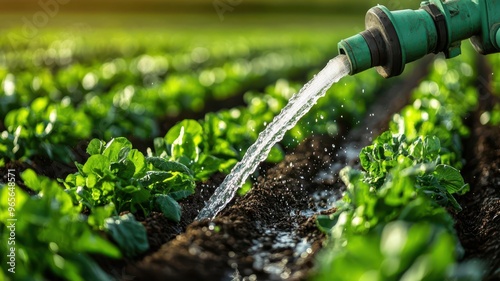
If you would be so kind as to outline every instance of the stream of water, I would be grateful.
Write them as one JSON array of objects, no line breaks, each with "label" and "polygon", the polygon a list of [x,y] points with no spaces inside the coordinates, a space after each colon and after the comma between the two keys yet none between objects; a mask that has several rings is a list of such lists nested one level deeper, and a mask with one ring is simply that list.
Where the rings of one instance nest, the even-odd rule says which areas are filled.
[{"label": "stream of water", "polygon": [[261,162],[265,160],[272,147],[283,138],[284,134],[298,122],[326,92],[331,86],[345,76],[350,72],[350,68],[348,60],[345,55],[339,55],[329,61],[327,65],[305,85],[302,88],[298,93],[291,97],[288,103],[276,117],[266,127],[259,135],[255,143],[251,145],[243,157],[241,161],[236,164],[230,173],[216,190],[207,203],[197,216],[196,220],[208,218],[213,219],[231,200],[238,189],[255,170]]}]

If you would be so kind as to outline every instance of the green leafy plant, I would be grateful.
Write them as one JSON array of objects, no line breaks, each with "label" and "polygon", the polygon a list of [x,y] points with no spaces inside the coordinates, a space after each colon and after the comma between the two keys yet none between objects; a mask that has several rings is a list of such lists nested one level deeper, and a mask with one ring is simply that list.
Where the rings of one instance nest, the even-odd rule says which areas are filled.
[{"label": "green leafy plant", "polygon": [[441,154],[441,148],[439,139],[433,136],[429,137],[420,137],[411,143],[408,143],[405,135],[393,135],[387,131],[375,139],[373,144],[362,149],[360,155],[361,166],[367,171],[365,181],[378,188],[389,180],[387,176],[390,170],[396,167],[402,168],[411,168],[411,171],[419,172],[416,179],[416,183],[417,191],[429,196],[444,206],[449,206],[459,211],[462,210],[452,195],[456,193],[463,194],[469,190],[469,186],[464,181],[459,171],[451,166],[444,164],[440,164]]},{"label": "green leafy plant", "polygon": [[332,249],[328,246],[329,252],[323,252],[321,259],[321,266],[331,270],[318,272],[314,280],[403,280],[481,280],[481,267],[474,264],[467,264],[461,265],[460,273],[452,268],[457,254],[450,250],[454,248],[456,244],[455,237],[438,224],[434,224],[426,222],[419,222],[409,223],[405,221],[396,220],[362,235],[350,235],[344,247],[337,244],[337,248]]},{"label": "green leafy plant", "polygon": [[[209,114],[205,117],[205,122],[198,122],[194,120],[183,120],[170,129],[164,137],[155,139],[155,148],[154,155],[163,159],[167,159],[173,163],[178,163],[188,168],[197,180],[204,180],[217,171],[228,173],[239,157],[239,153],[236,151],[228,140],[224,139],[224,134],[226,123],[215,115]],[[153,151],[149,153],[153,156]]]},{"label": "green leafy plant", "polygon": [[10,111],[6,116],[4,122],[6,130],[0,133],[0,157],[12,160],[27,160],[36,155],[44,156],[50,159],[56,159],[65,162],[70,162],[72,159],[72,153],[71,148],[77,141],[89,137],[91,132],[91,124],[90,120],[83,112],[76,110],[65,100],[60,103],[55,104],[50,102],[48,98],[38,98],[33,101],[29,107],[25,107]]},{"label": "green leafy plant", "polygon": [[[339,173],[347,188],[344,196],[337,204],[337,211],[331,215],[318,217],[318,226],[330,235],[329,244],[321,254],[319,271],[313,280],[481,280],[481,263],[457,264],[463,252],[453,226],[454,222],[447,209],[462,210],[452,194],[462,195],[470,188],[464,181],[458,169],[462,166],[460,137],[467,136],[468,131],[462,120],[477,102],[477,94],[467,79],[459,80],[456,71],[438,59],[434,72],[429,77],[443,79],[441,86],[431,81],[424,81],[414,94],[416,100],[394,117],[389,130],[374,140],[373,144],[362,149],[360,153],[360,163],[363,171],[347,167]],[[462,64],[458,68],[470,78],[470,66]]]},{"label": "green leafy plant", "polygon": [[[347,221],[348,226],[344,223],[342,227],[347,227],[353,232],[358,233],[363,233],[382,224],[398,219],[409,221],[418,221],[427,220],[447,226],[451,232],[453,229],[453,222],[451,218],[441,206],[434,200],[418,189],[417,182],[423,171],[419,168],[398,166],[390,170],[387,174],[386,180],[379,188],[375,188],[366,182],[366,174],[358,170],[347,167],[341,171],[341,177],[347,187],[347,190],[340,206],[340,212],[332,217],[335,218],[341,215],[344,210],[344,216],[351,216]],[[328,222],[327,217],[322,217],[323,222]],[[323,229],[328,229],[328,224],[325,224]]]},{"label": "green leafy plant", "polygon": [[[192,170],[197,180],[205,180],[215,172],[228,173],[237,161],[241,159],[248,148],[257,139],[258,135],[282,108],[290,97],[298,90],[298,85],[291,85],[286,80],[282,79],[267,88],[263,93],[250,92],[245,94],[246,107],[239,107],[206,114],[204,119],[199,121],[191,120],[185,120],[178,123],[168,131],[164,138],[155,139],[154,151],[150,151],[149,155],[165,158],[182,163]],[[367,102],[371,99],[374,90],[362,90],[362,87],[375,87],[377,81],[366,77],[374,77],[372,72],[358,79],[364,83],[349,83],[346,89],[340,86],[332,91],[321,100],[320,108],[314,110],[306,115],[299,125],[295,126],[285,137],[282,144],[278,144],[273,147],[266,161],[276,163],[282,160],[285,154],[283,146],[293,147],[302,140],[314,133],[335,135],[339,132],[335,124],[335,119],[340,116],[355,119],[363,112]],[[337,112],[331,110],[332,104],[341,104],[347,95],[355,95],[362,91],[363,97],[350,109],[344,109]]]},{"label": "green leafy plant", "polygon": [[92,92],[85,95],[85,99],[82,103],[81,109],[92,119],[93,127],[92,136],[101,139],[109,140],[112,138],[122,136],[133,136],[140,139],[145,139],[158,135],[158,125],[151,109],[146,107],[148,105],[131,104],[133,97],[140,88],[129,85],[121,87],[117,86],[112,91],[105,93]]},{"label": "green leafy plant", "polygon": [[147,235],[146,230],[143,225],[136,221],[132,214],[128,213],[120,216],[115,216],[106,218],[103,225],[103,228],[113,239],[117,243],[124,254],[129,257],[133,257],[149,249],[149,244],[147,240]]},{"label": "green leafy plant", "polygon": [[[0,248],[3,253],[10,253],[14,248],[15,258],[15,277],[11,280],[52,280],[56,278],[68,280],[109,280],[109,276],[92,260],[91,255],[99,254],[115,258],[121,257],[121,253],[116,246],[104,239],[87,224],[85,217],[81,214],[80,209],[75,207],[71,198],[56,182],[45,177],[39,176],[31,170],[26,170],[21,176],[27,186],[38,193],[34,196],[30,196],[17,186],[14,191],[6,186],[0,186],[0,227],[2,240],[7,241],[12,236],[10,227],[14,224],[15,232],[15,239],[12,244],[1,243]],[[15,198],[15,213],[9,213],[9,198]],[[14,276],[10,272],[6,272],[7,267],[3,266],[0,275],[8,279]],[[0,259],[4,265],[11,261],[5,254]],[[17,220],[13,224],[10,220],[13,214]]]},{"label": "green leafy plant", "polygon": [[157,209],[163,212],[167,218],[176,221],[180,221],[180,206],[174,201],[184,198],[193,193],[195,186],[194,178],[191,170],[181,163],[169,161],[163,158],[155,157],[145,157],[140,151],[132,148],[132,144],[125,138],[114,138],[107,143],[103,141],[95,139],[90,142],[87,151],[90,156],[84,165],[77,163],[78,172],[67,176],[63,182],[74,200],[86,209],[91,210],[96,207],[112,204],[115,214],[125,211],[135,212],[140,211],[147,215],[152,209]]},{"label": "green leafy plant", "polygon": [[[195,36],[176,32],[167,38],[163,33],[149,30],[147,36],[141,33],[111,30],[95,33],[75,33],[69,37],[65,34],[43,31],[38,42],[17,42],[7,39],[3,40],[2,57],[3,64],[0,68],[0,115],[5,116],[8,112],[29,106],[36,98],[47,98],[53,105],[62,101],[69,102],[74,109],[85,114],[92,121],[89,128],[93,137],[108,141],[112,138],[124,136],[145,139],[158,136],[158,121],[168,117],[178,117],[181,112],[202,112],[208,102],[215,102],[237,96],[256,88],[262,88],[280,78],[290,79],[301,76],[326,61],[330,56],[327,51],[332,48],[332,41],[319,40],[319,36],[310,36],[310,32],[294,32],[294,36],[284,36],[277,41],[274,34],[247,35],[243,40],[238,33],[226,33],[224,37],[214,32]],[[321,35],[324,31],[316,30]]]},{"label": "green leafy plant", "polygon": [[320,256],[320,270],[313,280],[347,280],[368,278],[366,280],[412,280],[418,276],[418,280],[480,280],[481,264],[465,264],[460,266],[462,270],[456,270],[456,262],[461,256],[463,252],[455,232],[453,219],[449,214],[436,200],[419,191],[417,181],[423,169],[412,167],[402,168],[398,166],[388,171],[385,182],[377,190],[367,183],[363,172],[347,167],[341,171],[341,176],[347,187],[345,196],[338,206],[339,210],[331,216],[319,216],[317,225],[331,235],[329,243]]}]

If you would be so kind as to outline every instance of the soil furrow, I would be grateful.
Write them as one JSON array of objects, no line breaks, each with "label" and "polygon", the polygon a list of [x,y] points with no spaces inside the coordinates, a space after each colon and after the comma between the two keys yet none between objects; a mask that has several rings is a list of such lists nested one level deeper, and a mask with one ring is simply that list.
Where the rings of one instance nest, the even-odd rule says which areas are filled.
[{"label": "soil furrow", "polygon": [[471,135],[466,143],[465,150],[466,165],[463,170],[465,179],[470,185],[471,191],[457,199],[464,210],[455,216],[457,233],[465,251],[464,260],[479,259],[486,263],[486,272],[484,280],[500,280],[500,126],[483,125],[480,120],[483,113],[492,109],[493,105],[500,101],[499,97],[492,94],[490,85],[491,77],[491,72],[482,60],[479,68],[481,72],[478,79],[478,87],[480,96],[478,110],[472,115],[471,126]]},{"label": "soil furrow", "polygon": [[[321,247],[324,236],[315,225],[315,213],[328,211],[327,198],[333,194],[340,196],[342,185],[336,181],[320,183],[317,179],[318,172],[326,169],[333,163],[340,163],[343,167],[349,161],[344,157],[350,154],[344,151],[354,142],[358,148],[370,142],[372,137],[385,129],[390,116],[401,109],[408,101],[412,89],[426,73],[423,65],[407,80],[384,93],[369,111],[370,115],[358,125],[360,129],[354,129],[348,134],[344,132],[345,137],[334,138],[322,136],[314,136],[301,143],[297,148],[286,156],[284,161],[266,171],[257,181],[251,191],[244,196],[236,198],[226,209],[213,220],[195,221],[187,227],[186,231],[161,247],[158,251],[147,256],[137,264],[128,268],[129,274],[136,276],[138,280],[304,280],[312,268],[315,255]],[[325,191],[322,197],[318,191]]]}]

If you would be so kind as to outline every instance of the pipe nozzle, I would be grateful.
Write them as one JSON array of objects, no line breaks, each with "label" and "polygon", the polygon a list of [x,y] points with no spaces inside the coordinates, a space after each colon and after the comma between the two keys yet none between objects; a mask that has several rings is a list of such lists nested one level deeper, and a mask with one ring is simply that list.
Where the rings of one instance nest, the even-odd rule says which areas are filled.
[{"label": "pipe nozzle", "polygon": [[357,34],[353,36],[344,40],[341,40],[338,45],[339,54],[343,54],[347,56],[351,67],[350,75],[366,70],[374,66],[371,61],[370,49],[366,41],[361,34]]},{"label": "pipe nozzle", "polygon": [[460,42],[465,39],[470,38],[477,51],[484,54],[500,52],[500,0],[471,0],[451,1],[429,0],[423,2],[421,8],[417,10],[409,10],[389,11],[386,7],[379,5],[370,9],[366,15],[365,22],[366,30],[356,35],[340,41],[338,45],[339,54],[346,54],[351,65],[351,75],[358,73],[372,67],[376,67],[378,73],[387,78],[401,74],[406,64],[421,58],[427,54],[443,52],[449,58],[460,54]]},{"label": "pipe nozzle", "polygon": [[[391,12],[385,7],[380,5],[370,9],[367,13],[365,20],[366,30],[356,35],[341,41],[338,45],[339,53],[345,53],[349,58],[352,69],[351,74],[358,73],[372,67],[376,67],[377,72],[384,77],[389,77],[396,76],[402,73],[405,63],[421,57],[431,51],[436,47],[437,39],[436,31],[433,20],[429,14],[422,10],[407,10]],[[408,48],[409,43],[413,46]]]}]

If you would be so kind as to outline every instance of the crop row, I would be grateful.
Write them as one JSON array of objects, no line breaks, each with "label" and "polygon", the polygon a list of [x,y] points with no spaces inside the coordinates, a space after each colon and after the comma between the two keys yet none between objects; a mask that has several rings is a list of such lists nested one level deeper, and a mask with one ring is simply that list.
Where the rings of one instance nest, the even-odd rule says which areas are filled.
[{"label": "crop row", "polygon": [[[215,66],[197,69],[190,65],[185,65],[183,72],[170,66],[183,54],[159,55],[145,53],[131,59],[126,59],[122,57],[110,58],[90,65],[86,65],[76,62],[54,71],[47,67],[35,71],[32,63],[24,71],[14,71],[11,66],[3,68],[0,74],[4,99],[1,113],[5,114],[7,110],[28,105],[34,98],[48,96],[51,101],[59,101],[65,97],[69,97],[72,103],[76,105],[95,96],[100,96],[109,93],[114,95],[128,86],[134,86],[136,91],[142,88],[156,92],[158,96],[172,95],[171,101],[176,102],[180,95],[185,100],[205,98],[201,94],[221,98],[241,93],[247,86],[260,82],[255,78],[263,76],[260,88],[280,77],[284,77],[308,69],[326,59],[326,55],[311,47],[296,47],[291,45],[278,52],[267,51],[253,56],[235,58]],[[178,113],[179,109],[191,109],[188,104],[168,114]],[[164,108],[162,112],[152,111],[157,114],[165,114],[170,108]],[[207,90],[202,88],[214,88],[211,92],[203,93]]]},{"label": "crop row", "polygon": [[316,39],[310,36],[288,36],[253,34],[226,33],[210,32],[193,36],[189,33],[155,32],[149,31],[148,33],[136,32],[125,33],[118,31],[108,31],[104,30],[82,33],[71,34],[58,32],[43,32],[28,42],[24,40],[12,40],[16,31],[12,31],[0,39],[1,59],[2,64],[8,66],[10,70],[17,73],[26,70],[38,71],[48,68],[54,70],[60,70],[72,64],[77,64],[87,67],[116,59],[122,59],[128,62],[136,61],[146,54],[153,57],[160,56],[168,62],[169,69],[175,72],[188,72],[192,70],[215,67],[235,59],[250,59],[271,52],[278,52],[291,46],[314,45],[326,52],[324,40]]},{"label": "crop row", "polygon": [[413,93],[413,102],[393,117],[389,130],[383,133],[369,146],[362,149],[359,156],[362,170],[346,167],[339,173],[347,188],[344,197],[336,203],[337,211],[332,215],[318,217],[318,223],[329,235],[329,243],[320,256],[320,270],[313,280],[481,280],[481,265],[476,263],[458,264],[463,252],[455,232],[453,219],[449,212],[458,212],[462,209],[453,196],[468,192],[469,187],[464,181],[459,171],[463,166],[461,139],[470,133],[462,121],[475,106],[478,98],[474,83],[474,74],[470,62],[464,62],[463,58],[446,61],[441,59],[436,60],[431,73]]},{"label": "crop row", "polygon": [[[258,134],[282,108],[300,85],[283,79],[268,87],[261,93],[255,91],[245,94],[244,99],[247,105],[206,114],[202,120],[185,120],[172,127],[163,137],[155,139],[154,146],[145,153],[140,152],[124,136],[105,140],[93,139],[86,148],[90,157],[83,163],[76,163],[77,172],[57,181],[37,174],[30,170],[22,172],[20,176],[23,182],[37,196],[31,196],[17,187],[11,192],[6,184],[1,190],[1,206],[0,219],[4,230],[8,226],[10,198],[15,198],[15,216],[24,218],[16,226],[17,271],[16,277],[30,276],[37,280],[46,280],[55,275],[68,280],[106,280],[106,276],[92,260],[91,255],[98,254],[116,258],[124,256],[132,257],[148,249],[144,227],[133,218],[138,213],[145,215],[154,210],[162,212],[170,220],[179,221],[182,211],[177,201],[192,194],[197,182],[205,180],[216,172],[227,173],[255,140]],[[342,83],[336,85],[296,127],[289,132],[281,145],[274,148],[268,160],[272,162],[281,161],[285,147],[292,147],[312,133],[337,135],[338,129],[335,120],[344,118],[353,123],[363,114],[381,79],[373,73],[368,72],[359,76],[346,78]],[[65,98],[58,104],[45,97],[34,99],[29,108],[25,107],[9,112],[5,124],[29,122],[36,119],[33,135],[24,136],[30,130],[18,129],[4,137],[4,148],[13,153],[30,149],[38,153],[38,141],[45,146],[66,145],[86,137],[77,133],[86,125],[85,117],[79,117],[79,111]],[[28,145],[23,139],[33,137],[32,144]],[[2,230],[2,238],[7,238],[8,232]],[[33,116],[39,114],[45,121],[38,120]],[[64,134],[50,134],[57,129]],[[21,233],[38,233],[35,237]],[[102,233],[112,240],[102,239]],[[64,157],[65,149],[57,157]],[[47,154],[56,150],[47,148]],[[89,246],[90,241],[95,241],[95,245]],[[67,227],[72,231],[61,231]]]},{"label": "crop row", "polygon": [[[17,215],[25,218],[17,226],[17,233],[41,233],[36,238],[18,235],[16,242],[20,253],[36,253],[18,258],[18,276],[29,274],[21,270],[28,268],[33,277],[42,280],[43,272],[50,272],[69,280],[99,280],[107,279],[87,254],[97,253],[115,257],[123,255],[132,256],[146,249],[144,229],[129,215],[121,217],[115,215],[121,211],[139,211],[147,213],[149,209],[156,208],[174,220],[179,220],[180,210],[176,201],[192,193],[195,179],[209,176],[218,159],[203,155],[203,144],[207,141],[204,129],[214,125],[220,129],[220,120],[210,119],[217,123],[204,122],[200,123],[192,120],[184,121],[170,131],[164,139],[170,146],[171,155],[145,157],[139,152],[124,138],[117,138],[107,143],[95,140],[90,143],[88,151],[91,156],[86,163],[78,165],[79,172],[66,178],[64,183],[68,188],[67,193],[55,182],[28,171],[21,174],[26,186],[39,193],[37,197],[29,197],[18,188],[15,193]],[[120,248],[98,238],[95,231],[104,231],[110,235]],[[96,242],[99,247],[87,247],[89,241],[72,237],[85,232],[84,238]],[[4,205],[2,210],[7,210],[7,187],[2,195]],[[72,244],[59,243],[59,240],[68,241],[78,241],[80,246],[75,248]],[[54,264],[37,263],[34,267],[35,261],[50,261],[59,260]],[[61,227],[69,227],[76,230],[68,232],[61,231]],[[225,164],[227,168],[235,161],[234,156]],[[3,222],[9,215],[5,211],[1,216]],[[86,217],[81,216],[82,211],[90,216]],[[175,157],[179,161],[170,161]],[[67,224],[58,224],[65,220]],[[76,252],[82,253],[75,257]],[[126,234],[130,236],[120,237]],[[74,207],[75,202],[79,203]],[[179,133],[184,130],[184,134]]]},{"label": "crop row", "polygon": [[[92,52],[94,45],[77,44],[73,42],[55,42],[49,45],[35,45],[7,53],[0,75],[2,86],[0,90],[0,115],[5,117],[0,127],[4,129],[0,136],[0,155],[4,162],[11,160],[28,160],[37,155],[65,162],[71,161],[71,148],[77,141],[93,137],[109,140],[114,137],[127,136],[143,139],[149,139],[159,135],[159,119],[205,110],[207,102],[213,104],[228,98],[239,95],[251,89],[259,89],[280,78],[302,76],[327,58],[326,45],[301,45],[296,42],[288,41],[275,45],[274,49],[264,51],[262,47],[254,51],[251,47],[259,44],[251,44],[245,48],[241,42],[230,48],[236,48],[234,58],[201,69],[188,63],[183,67],[171,67],[179,57],[191,61],[199,56],[211,61],[211,56],[219,56],[222,48],[214,42],[202,51],[199,47],[185,47],[180,42],[178,48],[189,48],[189,59],[184,49],[170,55],[159,55],[160,50],[173,48],[172,44],[163,40],[131,55],[122,50],[105,52],[102,45]],[[31,55],[33,51],[49,54],[54,52],[58,54],[67,52],[71,56],[69,65],[61,65],[54,69],[37,67],[37,60],[16,62],[12,57]],[[106,53],[101,62],[80,62],[79,51],[84,52],[86,46],[91,51],[83,57]],[[253,39],[266,47],[266,41]],[[108,48],[120,48],[112,43]]]},{"label": "crop row", "polygon": [[[16,277],[29,277],[35,280],[50,280],[55,276],[68,280],[107,280],[107,276],[92,259],[93,255],[104,255],[114,258],[135,256],[148,249],[145,228],[133,218],[138,213],[145,215],[154,210],[162,212],[169,219],[178,222],[183,212],[177,202],[193,193],[196,183],[207,179],[216,172],[227,173],[255,140],[258,134],[282,108],[301,84],[282,79],[261,91],[249,91],[244,96],[246,105],[210,113],[200,120],[185,120],[170,128],[164,137],[156,138],[153,147],[144,152],[139,151],[125,136],[142,129],[162,114],[176,108],[168,108],[175,100],[162,100],[157,97],[171,76],[167,76],[157,85],[143,85],[137,80],[116,87],[117,91],[95,93],[96,89],[82,91],[84,98],[52,97],[47,93],[27,100],[18,109],[10,109],[4,123],[6,130],[1,136],[0,151],[8,159],[19,159],[21,155],[43,155],[65,160],[74,142],[95,136],[86,149],[90,157],[83,163],[76,163],[77,172],[56,180],[41,176],[30,170],[23,171],[20,176],[26,187],[38,195],[32,196],[9,182],[0,189],[0,217],[3,242],[9,239],[9,218],[22,217],[15,225],[17,262]],[[390,280],[432,263],[431,273],[441,277],[458,256],[447,251],[458,243],[453,231],[451,219],[443,207],[460,210],[452,194],[465,192],[467,187],[458,171],[462,166],[460,138],[468,133],[461,120],[476,101],[475,90],[469,86],[474,73],[469,63],[437,60],[433,72],[416,92],[414,103],[394,118],[390,132],[384,134],[363,151],[360,158],[365,172],[347,168],[342,172],[348,191],[336,215],[320,220],[321,225],[333,236],[329,251],[324,254],[322,272],[341,279],[349,265],[351,276],[363,276],[369,280]],[[267,161],[280,162],[287,147],[292,147],[312,133],[336,135],[339,131],[336,120],[344,119],[352,126],[364,115],[367,106],[374,97],[380,78],[371,71],[351,77],[347,77],[333,87],[272,151]],[[190,74],[180,71],[172,76],[191,77],[177,86],[178,90],[190,92],[198,86],[205,91],[215,83],[204,85],[202,77],[230,65],[249,64],[253,62],[236,60],[220,66],[206,65]],[[110,111],[119,111],[114,125],[117,130],[106,135],[93,126],[95,122],[105,120]],[[256,68],[251,67],[241,80],[234,82],[239,85],[252,77],[285,75],[281,68],[275,66],[255,76]],[[296,54],[302,61],[297,70],[311,69],[322,58],[315,50],[312,55]],[[267,64],[286,53],[285,57],[294,58],[295,51],[261,55]],[[192,97],[178,94],[177,99],[184,97],[187,105],[177,107],[179,111],[193,108]],[[387,248],[394,237],[400,238],[399,248]],[[3,85],[4,91],[12,88],[10,82],[6,73]],[[95,109],[84,111],[89,100],[95,101]],[[346,261],[360,257],[359,267]],[[277,64],[287,71],[293,67],[282,62]],[[9,253],[9,245],[1,244],[2,252]],[[4,255],[0,260],[5,265],[11,257]],[[82,63],[83,74],[92,68]],[[136,123],[118,122],[131,117]],[[82,84],[86,74],[75,80]],[[247,89],[260,88],[250,83]],[[7,272],[0,271],[0,277],[6,277]],[[126,76],[130,65],[122,71]],[[206,94],[198,102],[206,102]],[[373,255],[364,255],[373,248]],[[416,241],[407,247],[406,241]],[[149,138],[152,132],[142,133]]]}]

